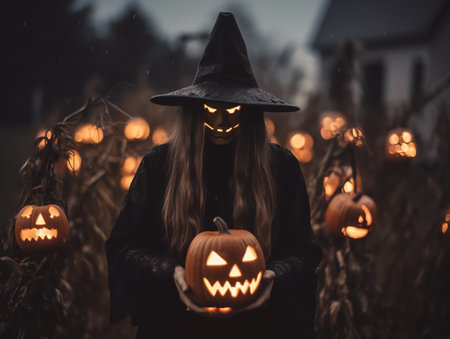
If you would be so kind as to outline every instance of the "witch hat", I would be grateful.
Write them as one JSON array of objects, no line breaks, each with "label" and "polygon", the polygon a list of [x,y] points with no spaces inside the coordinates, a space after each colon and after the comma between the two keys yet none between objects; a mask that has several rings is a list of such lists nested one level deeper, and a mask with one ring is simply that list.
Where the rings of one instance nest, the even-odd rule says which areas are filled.
[{"label": "witch hat", "polygon": [[259,88],[253,74],[247,53],[245,44],[238,26],[232,13],[226,12],[220,12],[210,36],[206,47],[200,62],[192,85],[169,93],[152,96],[151,101],[157,104],[171,106],[183,106],[196,102],[201,103],[210,101],[251,106],[256,109],[268,112],[290,112],[299,110],[298,106],[290,105],[269,93]]}]

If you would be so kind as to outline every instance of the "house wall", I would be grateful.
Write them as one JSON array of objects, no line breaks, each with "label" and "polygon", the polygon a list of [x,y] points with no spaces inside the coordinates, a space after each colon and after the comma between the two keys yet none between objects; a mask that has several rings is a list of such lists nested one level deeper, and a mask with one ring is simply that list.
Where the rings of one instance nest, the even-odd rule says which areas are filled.
[{"label": "house wall", "polygon": [[[435,35],[431,42],[430,54],[432,62],[430,72],[430,76],[428,80],[428,86],[435,86],[439,83],[446,77],[450,76],[450,6],[447,6],[446,13],[442,16],[444,16],[441,21],[441,25],[438,27]],[[448,88],[440,95],[438,100],[445,100],[450,110],[450,89]]]}]

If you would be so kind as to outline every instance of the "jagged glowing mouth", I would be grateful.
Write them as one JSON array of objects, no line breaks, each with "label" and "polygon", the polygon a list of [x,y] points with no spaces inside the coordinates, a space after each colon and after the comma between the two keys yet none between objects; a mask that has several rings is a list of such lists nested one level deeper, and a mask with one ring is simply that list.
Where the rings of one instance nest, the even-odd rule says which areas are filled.
[{"label": "jagged glowing mouth", "polygon": [[238,126],[239,128],[239,124],[237,124],[234,126],[224,130],[225,129],[218,128],[216,129],[211,126],[207,123],[205,121],[204,125],[211,130],[220,133],[230,133],[232,130],[237,128]]},{"label": "jagged glowing mouth", "polygon": [[47,239],[57,238],[58,233],[57,229],[52,228],[50,229],[43,227],[44,228],[40,228],[22,229],[20,232],[20,236],[23,242],[24,241],[30,241],[30,243],[33,239],[35,241]]},{"label": "jagged glowing mouth", "polygon": [[212,286],[208,279],[204,277],[203,280],[206,287],[212,296],[214,296],[219,292],[223,297],[229,291],[232,297],[237,297],[240,292],[245,295],[249,290],[251,295],[256,291],[260,283],[262,275],[262,272],[260,271],[255,279],[254,277],[251,282],[245,279],[244,283],[236,282],[235,286],[231,286],[230,282],[226,281],[223,286],[217,280]]}]

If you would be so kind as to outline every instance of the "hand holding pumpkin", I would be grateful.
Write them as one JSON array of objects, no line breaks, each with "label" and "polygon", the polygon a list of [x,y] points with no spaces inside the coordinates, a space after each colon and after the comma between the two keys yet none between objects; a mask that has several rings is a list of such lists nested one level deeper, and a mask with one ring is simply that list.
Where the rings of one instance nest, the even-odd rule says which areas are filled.
[{"label": "hand holding pumpkin", "polygon": [[191,310],[199,314],[208,315],[209,313],[207,310],[199,306],[193,301],[189,295],[190,290],[188,285],[185,279],[185,269],[181,266],[176,266],[174,273],[174,281],[178,291],[180,299],[186,306],[187,310]]}]

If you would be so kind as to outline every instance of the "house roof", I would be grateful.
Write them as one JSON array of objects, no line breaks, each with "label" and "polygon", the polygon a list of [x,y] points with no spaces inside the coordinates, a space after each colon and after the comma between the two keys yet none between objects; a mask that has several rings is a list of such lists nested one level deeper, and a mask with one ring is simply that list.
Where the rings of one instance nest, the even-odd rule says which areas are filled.
[{"label": "house roof", "polygon": [[329,0],[328,7],[325,12],[312,43],[313,48],[323,53],[331,52],[336,45],[348,39],[355,39],[361,41],[366,48],[387,46],[393,44],[406,43],[423,40],[430,34],[444,12],[444,8],[450,1],[444,0]]}]

